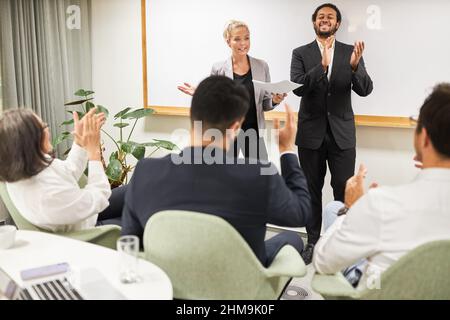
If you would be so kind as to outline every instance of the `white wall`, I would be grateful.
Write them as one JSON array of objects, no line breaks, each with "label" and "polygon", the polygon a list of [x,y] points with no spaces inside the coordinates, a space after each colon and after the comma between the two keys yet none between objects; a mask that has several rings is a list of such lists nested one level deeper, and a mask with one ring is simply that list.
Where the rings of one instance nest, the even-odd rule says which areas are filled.
[{"label": "white wall", "polygon": [[[141,37],[141,23],[140,0],[92,0],[93,89],[96,93],[96,101],[110,109],[112,115],[127,106],[141,107],[143,98]],[[414,154],[412,146],[412,137],[413,131],[409,129],[395,129],[359,127],[357,131],[357,163],[363,162],[369,167],[368,182],[375,180],[381,184],[395,184],[404,183],[411,180],[416,172],[412,159]],[[187,118],[179,117],[158,116],[141,123],[136,129],[135,140],[139,142],[146,142],[154,138],[169,139],[173,130],[180,128],[189,129],[189,122]],[[332,199],[331,189],[329,185],[329,175],[325,183],[329,186],[324,189],[324,203]],[[111,118],[108,122],[109,130],[112,126]],[[111,150],[111,144],[107,143],[108,149]]]}]

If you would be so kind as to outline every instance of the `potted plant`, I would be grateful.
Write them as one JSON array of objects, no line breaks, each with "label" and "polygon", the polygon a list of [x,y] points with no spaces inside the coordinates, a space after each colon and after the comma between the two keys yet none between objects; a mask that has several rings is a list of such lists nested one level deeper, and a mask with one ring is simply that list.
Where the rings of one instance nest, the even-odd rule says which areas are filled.
[{"label": "potted plant", "polygon": [[[108,157],[109,161],[107,165],[104,156],[105,149],[101,145],[102,157],[102,162],[112,188],[128,183],[128,174],[133,171],[134,167],[129,162],[130,157],[140,160],[145,157],[147,148],[154,148],[149,155],[149,157],[160,149],[172,151],[179,148],[174,143],[164,140],[153,139],[153,141],[144,143],[139,143],[132,140],[133,134],[136,126],[139,120],[154,114],[154,110],[150,108],[136,108],[128,107],[113,116],[115,123],[112,125],[119,131],[117,140],[109,133],[102,129],[103,134],[113,142],[115,149]],[[87,90],[81,89],[74,93],[80,100],[65,103],[65,107],[71,107],[72,110],[67,110],[70,114],[75,110],[78,114],[80,119],[95,106],[99,112],[103,112],[108,119],[109,113],[108,109],[101,105],[96,105],[92,102],[94,92]],[[53,147],[70,138],[71,133],[66,131],[62,133],[53,139]],[[73,125],[73,119],[61,123],[61,126]],[[63,154],[66,155],[71,150],[69,149]],[[128,134],[124,131],[128,130]]]}]

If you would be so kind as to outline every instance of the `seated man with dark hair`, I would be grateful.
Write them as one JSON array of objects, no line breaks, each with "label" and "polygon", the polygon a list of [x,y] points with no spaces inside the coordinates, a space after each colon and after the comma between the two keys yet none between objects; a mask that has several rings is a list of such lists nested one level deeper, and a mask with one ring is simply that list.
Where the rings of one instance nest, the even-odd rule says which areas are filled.
[{"label": "seated man with dark hair", "polygon": [[450,88],[450,84],[441,84],[435,88],[433,92],[425,101],[421,109],[417,125],[414,144],[416,152],[416,160],[420,161],[422,170],[412,182],[402,186],[373,188],[364,196],[364,178],[367,172],[366,168],[362,165],[358,173],[347,182],[345,204],[336,202],[329,204],[324,212],[325,227],[329,227],[318,243],[314,253],[313,264],[317,272],[324,274],[334,274],[353,264],[353,266],[344,270],[344,274],[351,283],[361,289],[379,287],[379,280],[382,273],[409,251],[427,242],[450,239]]},{"label": "seated man with dark hair", "polygon": [[[301,238],[294,232],[283,232],[265,242],[266,223],[290,227],[301,227],[306,225],[310,216],[310,199],[307,183],[295,152],[296,125],[292,111],[286,105],[287,115],[285,127],[279,131],[279,144],[281,155],[281,165],[283,177],[263,164],[237,164],[235,158],[229,158],[226,154],[237,135],[249,107],[246,89],[226,77],[214,76],[206,79],[199,85],[193,97],[191,109],[191,146],[184,149],[180,155],[173,154],[160,159],[143,159],[138,164],[129,185],[125,199],[122,234],[127,235],[136,235],[142,238],[146,223],[153,214],[165,210],[179,210],[194,211],[221,217],[232,225],[244,238],[264,266],[268,266],[281,248],[288,244],[293,246],[301,253],[303,246]],[[275,127],[279,128],[279,123],[275,122]]]}]

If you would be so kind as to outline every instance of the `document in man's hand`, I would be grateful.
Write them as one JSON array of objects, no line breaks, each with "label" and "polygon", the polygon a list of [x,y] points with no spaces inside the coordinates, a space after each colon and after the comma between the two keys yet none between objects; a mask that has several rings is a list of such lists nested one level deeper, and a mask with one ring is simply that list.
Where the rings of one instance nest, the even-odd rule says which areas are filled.
[{"label": "document in man's hand", "polygon": [[255,80],[253,80],[253,81],[255,88],[261,88],[259,89],[264,90],[267,92],[275,94],[286,94],[302,86],[302,84],[298,84],[287,80],[276,83],[267,83]]}]

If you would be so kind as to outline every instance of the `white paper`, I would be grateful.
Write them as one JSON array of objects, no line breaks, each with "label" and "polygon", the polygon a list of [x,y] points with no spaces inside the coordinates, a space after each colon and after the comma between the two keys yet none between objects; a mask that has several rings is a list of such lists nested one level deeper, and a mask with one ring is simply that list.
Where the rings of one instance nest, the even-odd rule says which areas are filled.
[{"label": "white paper", "polygon": [[287,80],[276,83],[267,83],[255,80],[253,80],[253,81],[255,88],[260,88],[260,89],[270,93],[277,94],[286,94],[304,85],[298,84]]}]

